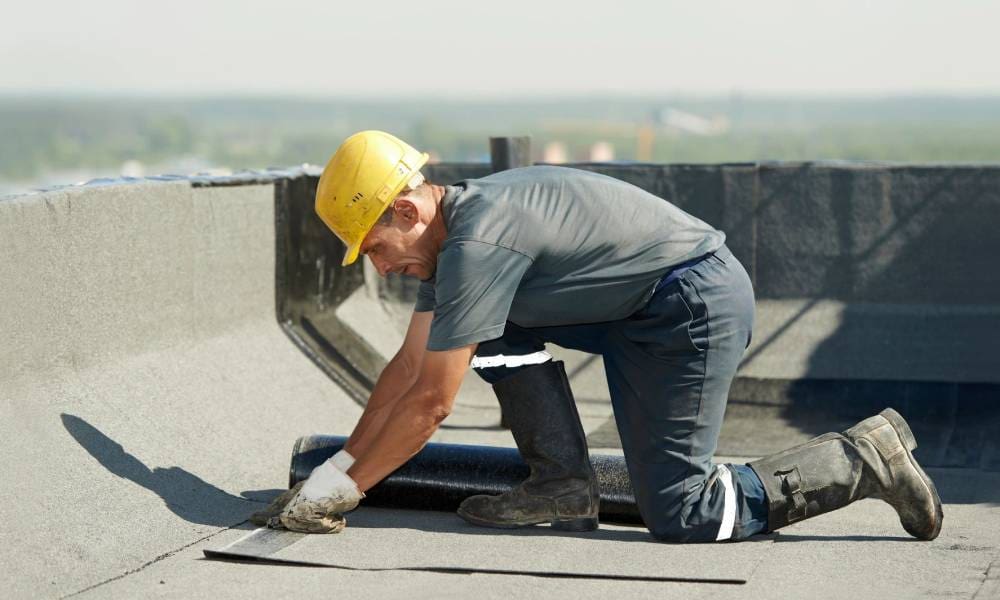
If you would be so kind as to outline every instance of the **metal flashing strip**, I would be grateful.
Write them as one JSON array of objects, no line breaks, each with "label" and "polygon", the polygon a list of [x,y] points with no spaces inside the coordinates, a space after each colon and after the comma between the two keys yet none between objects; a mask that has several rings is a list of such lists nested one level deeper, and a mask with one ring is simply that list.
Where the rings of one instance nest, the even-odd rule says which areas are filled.
[{"label": "metal flashing strip", "polygon": [[269,557],[297,542],[308,534],[276,529],[261,527],[218,550],[204,550],[204,554],[208,557],[213,557],[226,555],[241,556],[248,558],[264,558]]},{"label": "metal flashing strip", "polygon": [[50,185],[6,194],[0,194],[0,200],[7,200],[49,192],[88,187],[100,187],[165,182],[187,182],[193,187],[219,187],[249,185],[272,184],[279,180],[304,176],[319,176],[323,169],[317,165],[303,164],[299,166],[284,168],[246,169],[225,173],[161,174],[141,177],[102,177],[76,183]]},{"label": "metal flashing strip", "polygon": [[743,578],[707,578],[689,577],[628,575],[608,573],[531,570],[426,565],[382,567],[358,567],[329,562],[280,557],[279,553],[309,535],[289,531],[260,528],[218,550],[206,549],[202,551],[207,559],[326,568],[354,571],[378,572],[393,571],[412,571],[448,574],[483,574],[529,576],[533,577],[670,583],[699,583],[725,585],[742,585],[748,582]]}]

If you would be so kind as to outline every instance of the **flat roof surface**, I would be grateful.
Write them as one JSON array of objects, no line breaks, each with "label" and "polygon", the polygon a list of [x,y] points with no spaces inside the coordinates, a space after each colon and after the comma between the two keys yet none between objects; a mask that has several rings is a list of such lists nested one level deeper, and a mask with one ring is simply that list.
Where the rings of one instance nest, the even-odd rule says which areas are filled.
[{"label": "flat roof surface", "polygon": [[[655,542],[639,527],[606,526],[589,534],[556,533],[543,526],[513,533],[474,528],[452,514],[363,508],[350,515],[344,533],[328,536],[307,536],[282,553],[285,557],[331,564],[331,568],[304,567],[205,560],[202,550],[219,548],[242,537],[251,529],[245,524],[218,531],[87,588],[80,597],[218,597],[271,598],[291,595],[320,598],[343,594],[368,598],[539,598],[562,597],[589,598],[625,597],[646,598],[913,598],[917,597],[996,598],[1000,588],[1000,515],[996,503],[947,503],[943,534],[933,542],[917,542],[904,533],[891,507],[877,500],[864,500],[844,509],[744,543],[676,545]],[[490,569],[546,570],[576,573],[734,578],[747,580],[745,584],[653,582],[487,574],[451,574],[397,570],[416,566],[472,566]],[[995,496],[1000,489],[1000,477],[974,472],[932,470],[931,475],[952,494],[961,489],[973,497],[988,486]]]},{"label": "flat roof surface", "polygon": [[[291,343],[275,319],[273,185],[267,184],[201,189],[179,181],[59,190],[0,205],[0,332],[0,445],[4,458],[0,491],[0,595],[11,598],[52,597],[379,598],[648,597],[653,598],[1000,597],[1000,472],[930,469],[946,503],[942,536],[929,544],[908,538],[889,505],[870,499],[751,542],[690,546],[655,543],[642,528],[606,526],[591,534],[556,533],[542,527],[511,533],[473,528],[452,514],[364,508],[351,515],[345,533],[299,540],[285,550],[302,560],[332,564],[326,569],[205,560],[203,550],[223,547],[251,531],[246,519],[285,487],[292,443],[302,434],[349,434],[362,408]],[[485,387],[472,381],[434,441],[512,445],[509,433],[497,427],[498,412]],[[399,570],[416,566],[557,571],[563,573],[743,579],[745,584],[654,582]],[[609,408],[586,394],[578,394],[585,426],[590,434],[607,423]],[[567,356],[583,390],[600,376],[599,367]]]}]

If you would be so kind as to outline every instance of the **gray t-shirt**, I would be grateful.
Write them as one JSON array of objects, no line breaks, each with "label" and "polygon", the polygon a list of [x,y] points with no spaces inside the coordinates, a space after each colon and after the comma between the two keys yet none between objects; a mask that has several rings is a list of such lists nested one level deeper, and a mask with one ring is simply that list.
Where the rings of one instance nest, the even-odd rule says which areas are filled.
[{"label": "gray t-shirt", "polygon": [[435,276],[421,283],[415,310],[419,312],[434,311],[427,350],[446,350],[501,337],[507,320],[524,327],[582,324],[622,319],[636,312],[648,301],[659,279],[670,267],[716,250],[723,245],[726,235],[666,201],[632,185],[604,175],[564,167],[536,166],[506,171],[447,187],[441,204],[447,235],[440,251]]}]

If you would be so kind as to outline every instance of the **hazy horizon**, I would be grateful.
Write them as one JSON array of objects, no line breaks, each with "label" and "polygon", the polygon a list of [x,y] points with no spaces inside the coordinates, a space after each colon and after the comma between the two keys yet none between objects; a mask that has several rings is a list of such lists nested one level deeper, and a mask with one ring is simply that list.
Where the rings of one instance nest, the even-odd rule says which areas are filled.
[{"label": "hazy horizon", "polygon": [[443,161],[488,161],[488,137],[498,135],[531,135],[534,159],[545,162],[583,161],[726,162],[793,160],[906,161],[912,163],[1000,163],[1000,96],[955,98],[946,96],[854,98],[818,97],[767,97],[750,95],[615,97],[611,95],[557,99],[387,99],[365,100],[328,97],[111,95],[0,96],[0,194],[101,177],[283,167],[305,163],[323,164],[344,137],[362,129],[378,128],[393,132]]}]

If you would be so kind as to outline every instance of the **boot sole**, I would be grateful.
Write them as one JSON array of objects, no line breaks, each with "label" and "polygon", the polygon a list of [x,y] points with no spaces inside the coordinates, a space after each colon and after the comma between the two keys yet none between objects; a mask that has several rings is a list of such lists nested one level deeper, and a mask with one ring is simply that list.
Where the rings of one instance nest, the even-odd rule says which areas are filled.
[{"label": "boot sole", "polygon": [[910,465],[914,468],[919,475],[927,491],[933,499],[935,511],[935,518],[932,531],[927,535],[919,535],[913,531],[907,530],[912,536],[926,540],[933,540],[939,535],[943,520],[943,507],[938,493],[934,484],[915,459],[912,452],[917,446],[915,438],[907,422],[898,412],[891,408],[887,408],[879,414],[886,419],[897,433],[904,445]]},{"label": "boot sole", "polygon": [[502,523],[480,519],[461,510],[457,510],[457,514],[469,523],[479,526],[501,529],[516,529],[550,522],[551,529],[559,531],[582,532],[597,530],[600,525],[597,517],[564,518],[558,519],[542,519],[519,522],[506,522]]}]

